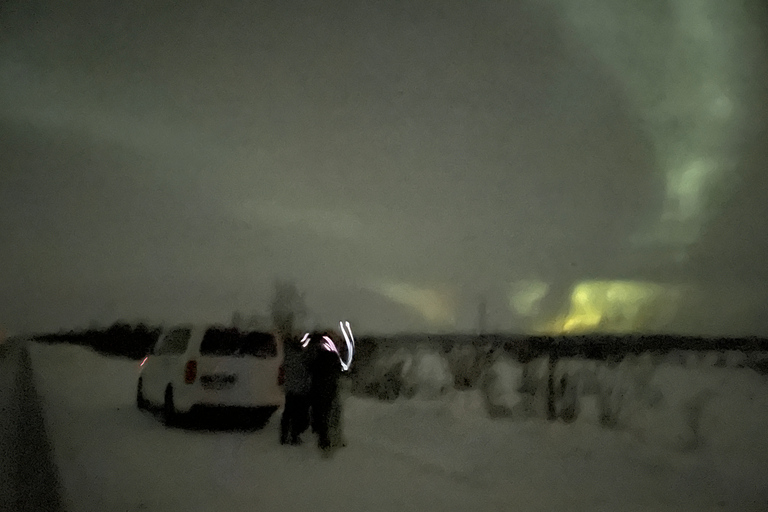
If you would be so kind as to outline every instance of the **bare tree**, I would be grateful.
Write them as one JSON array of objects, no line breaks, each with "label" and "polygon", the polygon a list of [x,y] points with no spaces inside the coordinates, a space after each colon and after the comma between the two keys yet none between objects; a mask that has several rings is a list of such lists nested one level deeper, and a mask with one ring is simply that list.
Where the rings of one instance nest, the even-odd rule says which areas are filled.
[{"label": "bare tree", "polygon": [[235,311],[233,314],[231,322],[232,326],[238,329],[242,329],[244,327],[243,316],[239,311]]},{"label": "bare tree", "polygon": [[245,324],[245,328],[252,330],[268,330],[270,321],[268,315],[263,315],[257,312],[255,312],[248,317],[244,320]]}]

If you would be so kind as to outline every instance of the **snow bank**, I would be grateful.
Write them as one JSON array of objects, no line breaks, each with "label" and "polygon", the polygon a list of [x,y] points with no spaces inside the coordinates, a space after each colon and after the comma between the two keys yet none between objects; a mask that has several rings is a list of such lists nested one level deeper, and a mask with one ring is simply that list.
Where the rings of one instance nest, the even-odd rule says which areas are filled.
[{"label": "snow bank", "polygon": [[741,351],[725,351],[725,366],[731,368],[739,368],[744,367],[747,357],[745,353]]},{"label": "snow bank", "polygon": [[522,400],[519,408],[525,417],[546,418],[547,414],[547,402],[549,369],[547,357],[541,357],[533,360],[523,365],[520,391]]},{"label": "snow bank", "polygon": [[[756,372],[731,366],[742,360],[734,354],[716,353],[697,354],[680,352],[659,362],[651,354],[631,355],[617,363],[572,359],[558,359],[554,368],[554,394],[556,415],[562,420],[628,432],[647,445],[679,453],[705,449],[725,453],[741,454],[753,461],[768,461],[768,405],[768,381]],[[503,355],[496,360],[484,377],[484,390],[490,416],[498,418],[547,418],[548,373],[547,358],[540,358],[523,365]]]},{"label": "snow bank", "polygon": [[647,436],[660,439],[669,446],[686,449],[708,446],[721,450],[735,450],[743,453],[761,451],[763,457],[768,455],[768,445],[765,434],[768,429],[768,384],[764,378],[751,371],[722,368],[701,368],[694,370],[678,368],[663,364],[657,369],[652,382],[663,391],[663,402],[654,412],[650,426],[638,425],[641,432],[648,430]]},{"label": "snow bank", "polygon": [[710,355],[681,366],[677,357],[657,365],[649,354],[639,356],[627,356],[618,365],[568,362],[558,366],[557,375],[573,375],[578,384],[577,413],[581,421],[593,422],[597,420],[605,427],[627,430],[646,443],[677,451],[691,450],[709,446],[722,451],[732,450],[746,453],[756,449],[763,450],[759,457],[768,460],[768,445],[762,432],[768,431],[768,384],[765,378],[750,370],[718,367],[715,363],[722,358]]},{"label": "snow bank", "polygon": [[[768,405],[758,397],[768,395],[765,379],[753,371],[740,367],[752,361],[741,352],[706,352],[678,351],[661,357],[650,354],[630,355],[617,362],[602,362],[571,358],[559,359],[554,366],[554,388],[555,412],[559,420],[629,432],[646,444],[678,452],[700,449],[705,446],[749,452],[752,446],[763,446],[757,433],[763,428],[768,429]],[[450,400],[460,400],[462,405],[453,405],[465,415],[471,410],[495,418],[518,419],[547,419],[549,366],[547,356],[522,364],[504,354],[497,355],[478,379],[480,393],[457,395],[456,389],[466,389],[464,385],[457,386],[457,372],[464,374],[483,368],[482,356],[473,346],[455,348],[446,356],[436,350],[420,346],[410,350],[404,348],[378,357],[367,377],[371,395],[390,400],[400,397],[433,400],[450,394]],[[750,389],[763,390],[757,396]]]},{"label": "snow bank", "polygon": [[672,450],[687,450],[699,448],[703,442],[699,425],[702,413],[712,396],[711,372],[666,364],[662,364],[657,368],[649,383],[652,389],[658,392],[655,396],[656,400],[643,400],[642,389],[637,387],[631,389],[632,394],[624,407],[621,424],[646,442],[657,444]]}]

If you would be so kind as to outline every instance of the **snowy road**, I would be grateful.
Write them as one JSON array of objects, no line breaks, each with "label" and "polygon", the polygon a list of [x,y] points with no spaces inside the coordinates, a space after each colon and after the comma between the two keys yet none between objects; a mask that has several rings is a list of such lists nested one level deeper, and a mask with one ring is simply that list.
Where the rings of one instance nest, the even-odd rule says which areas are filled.
[{"label": "snowy road", "polygon": [[675,510],[766,510],[763,498],[726,484],[705,453],[676,455],[643,447],[625,434],[605,431],[589,424],[561,425],[535,421],[515,422],[492,420],[482,415],[476,394],[458,393],[445,401],[384,403],[355,398],[346,399],[346,433],[349,445],[330,460],[323,460],[313,446],[285,447],[278,445],[278,414],[263,429],[250,432],[167,429],[153,415],[136,410],[134,397],[138,366],[134,362],[106,358],[79,347],[32,344],[30,348],[38,388],[44,403],[67,510],[72,512],[145,511],[335,511],[346,510],[365,511],[570,510],[608,511]]}]

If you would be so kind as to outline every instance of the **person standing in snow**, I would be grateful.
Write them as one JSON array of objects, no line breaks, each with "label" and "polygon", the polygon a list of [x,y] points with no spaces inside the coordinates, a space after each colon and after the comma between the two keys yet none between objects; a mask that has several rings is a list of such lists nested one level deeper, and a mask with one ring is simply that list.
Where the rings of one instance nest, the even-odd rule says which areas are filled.
[{"label": "person standing in snow", "polygon": [[301,445],[301,434],[309,427],[310,391],[311,393],[310,352],[302,347],[302,342],[295,337],[291,337],[285,345],[284,364],[285,378],[284,382],[285,398],[285,404],[280,427],[280,444]]},{"label": "person standing in snow", "polygon": [[[327,456],[332,449],[344,445],[341,436],[341,403],[339,395],[339,381],[342,370],[337,349],[330,332],[317,333],[311,337],[309,346],[312,354],[311,375],[311,415],[312,427],[318,438],[318,446]],[[332,348],[328,346],[328,339],[332,340]]]}]

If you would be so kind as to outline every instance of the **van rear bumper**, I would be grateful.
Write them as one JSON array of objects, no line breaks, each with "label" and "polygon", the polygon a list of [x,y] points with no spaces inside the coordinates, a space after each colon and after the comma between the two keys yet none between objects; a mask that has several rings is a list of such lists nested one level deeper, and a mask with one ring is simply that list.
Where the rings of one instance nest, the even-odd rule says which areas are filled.
[{"label": "van rear bumper", "polygon": [[222,408],[241,408],[248,409],[268,407],[281,407],[285,402],[284,396],[279,388],[267,393],[262,392],[258,393],[215,391],[205,391],[196,386],[191,389],[180,389],[177,395],[176,405],[178,412],[187,412],[195,407]]},{"label": "van rear bumper", "polygon": [[243,406],[216,405],[205,404],[194,404],[189,410],[189,415],[207,415],[228,414],[235,415],[242,414],[246,415],[250,414],[269,413],[269,414],[273,413],[279,409],[280,405]]},{"label": "van rear bumper", "polygon": [[279,409],[278,405],[251,407],[195,404],[182,416],[185,424],[209,429],[234,428],[259,429],[266,425]]}]

